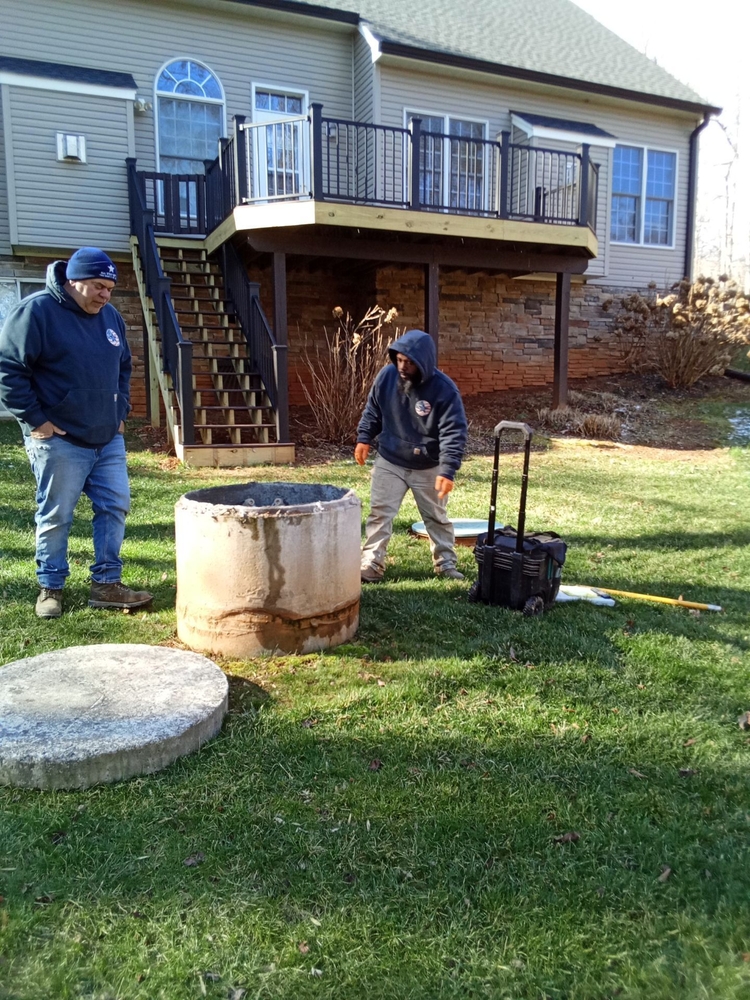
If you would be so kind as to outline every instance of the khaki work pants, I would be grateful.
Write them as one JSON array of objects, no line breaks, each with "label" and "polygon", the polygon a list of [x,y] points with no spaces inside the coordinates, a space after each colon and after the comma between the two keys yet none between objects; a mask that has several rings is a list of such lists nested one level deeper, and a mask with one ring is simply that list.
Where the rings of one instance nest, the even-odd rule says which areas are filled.
[{"label": "khaki work pants", "polygon": [[385,569],[386,550],[392,534],[393,523],[407,491],[411,490],[428,534],[435,573],[456,568],[453,526],[446,513],[447,496],[440,500],[434,487],[438,467],[424,470],[416,470],[396,466],[378,455],[375,460],[371,477],[371,511],[365,526],[365,542],[363,546],[361,564],[362,570],[371,569],[382,575]]}]

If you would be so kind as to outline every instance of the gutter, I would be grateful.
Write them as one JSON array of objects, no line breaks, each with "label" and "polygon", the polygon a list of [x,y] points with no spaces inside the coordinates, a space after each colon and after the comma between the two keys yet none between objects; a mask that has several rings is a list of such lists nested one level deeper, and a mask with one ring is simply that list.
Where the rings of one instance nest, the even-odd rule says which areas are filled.
[{"label": "gutter", "polygon": [[228,0],[232,2],[247,6],[262,8],[343,23],[358,26],[361,17],[357,13],[328,7],[321,5],[290,0]]},{"label": "gutter", "polygon": [[711,120],[711,113],[707,112],[701,123],[694,129],[690,136],[689,147],[688,203],[687,207],[685,255],[683,272],[686,279],[692,282],[693,278],[693,264],[696,223],[698,160],[698,142],[700,133],[704,130]]}]

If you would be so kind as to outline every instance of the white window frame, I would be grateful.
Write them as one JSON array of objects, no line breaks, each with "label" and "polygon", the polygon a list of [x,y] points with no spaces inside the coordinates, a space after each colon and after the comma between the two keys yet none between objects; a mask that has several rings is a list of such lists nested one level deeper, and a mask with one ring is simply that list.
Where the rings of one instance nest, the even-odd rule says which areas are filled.
[{"label": "white window frame", "polygon": [[[273,84],[253,81],[251,85],[251,121],[255,124],[263,124],[309,116],[309,90],[297,86]],[[286,97],[301,97],[302,109],[299,115],[282,112],[265,111],[256,108],[256,95],[257,91],[282,94]],[[302,177],[300,181],[301,190],[309,192],[311,188],[311,170],[309,142],[302,141]],[[256,158],[254,173],[255,190],[259,192],[261,199],[267,194],[267,177],[265,171],[261,173],[259,169],[259,163]]]},{"label": "white window frame", "polygon": [[[423,119],[427,117],[444,119],[442,131],[444,135],[449,135],[450,120],[456,120],[481,125],[483,130],[482,141],[488,141],[490,126],[489,120],[460,113],[454,113],[443,111],[430,111],[406,106],[403,110],[404,128],[409,128],[410,120],[417,117]],[[489,180],[486,158],[486,148],[483,144],[483,166],[482,205],[480,211],[487,211],[490,203]],[[442,181],[443,185],[443,191],[450,193],[450,156],[444,157]],[[453,211],[449,206],[445,211]],[[463,137],[454,137],[458,139]]]},{"label": "white window frame", "polygon": [[[608,237],[610,244],[615,246],[644,248],[649,250],[672,251],[676,249],[676,237],[679,183],[679,150],[659,145],[650,145],[618,139],[612,153],[610,175],[611,179],[610,183]],[[611,227],[612,200],[615,195],[614,186],[614,158],[616,146],[628,147],[642,150],[642,173],[640,198],[639,241],[629,241],[615,240],[611,238]],[[646,243],[643,238],[646,203],[646,198],[648,167],[648,152],[667,153],[675,156],[675,175],[671,240],[669,244]]]},{"label": "white window frame", "polygon": [[[162,64],[155,74],[153,88],[153,93],[155,149],[155,163],[157,172],[161,172],[160,140],[159,131],[159,110],[158,101],[160,96],[170,99],[193,101],[217,105],[221,104],[222,110],[221,120],[222,124],[221,131],[224,137],[227,133],[226,104],[226,92],[220,77],[205,60],[187,55],[173,55]],[[163,93],[158,90],[158,81],[163,71],[171,64],[179,61],[192,62],[204,68],[211,74],[218,84],[222,94],[221,99],[209,98],[184,95]],[[218,156],[218,146],[215,154]]]}]

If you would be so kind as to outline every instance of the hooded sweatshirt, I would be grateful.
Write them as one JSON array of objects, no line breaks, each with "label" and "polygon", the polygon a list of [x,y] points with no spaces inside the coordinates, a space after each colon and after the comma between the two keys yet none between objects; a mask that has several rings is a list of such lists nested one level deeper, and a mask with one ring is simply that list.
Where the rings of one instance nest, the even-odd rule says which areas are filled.
[{"label": "hooded sweatshirt", "polygon": [[[422,330],[410,330],[389,346],[390,362],[376,376],[357,430],[357,443],[372,444],[377,436],[378,452],[388,461],[403,468],[422,469],[438,467],[438,474],[452,480],[460,467],[466,444],[467,424],[461,397],[455,383],[436,367],[436,354],[432,338]],[[396,354],[406,355],[417,367],[419,375],[410,383],[400,378],[396,365]]]},{"label": "hooded sweatshirt", "polygon": [[66,432],[66,441],[89,447],[102,446],[114,438],[129,409],[129,390],[131,359],[123,318],[111,304],[107,304],[95,315],[85,313],[65,289],[66,261],[56,261],[48,267],[46,289],[24,299],[8,316],[0,334],[0,399],[19,422],[25,436],[48,420]]}]

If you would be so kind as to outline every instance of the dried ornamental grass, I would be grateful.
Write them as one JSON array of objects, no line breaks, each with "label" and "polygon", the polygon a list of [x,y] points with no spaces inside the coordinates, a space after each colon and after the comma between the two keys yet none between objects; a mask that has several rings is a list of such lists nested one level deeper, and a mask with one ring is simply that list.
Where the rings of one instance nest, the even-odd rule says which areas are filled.
[{"label": "dried ornamental grass", "polygon": [[337,324],[333,331],[324,328],[324,347],[316,345],[314,351],[304,351],[303,362],[309,374],[310,387],[303,385],[305,396],[311,411],[316,432],[320,441],[342,445],[354,442],[358,422],[374,379],[387,360],[386,353],[388,344],[399,336],[399,328],[392,326],[398,314],[395,308],[386,310],[379,306],[372,306],[358,323],[339,306],[332,311]]},{"label": "dried ornamental grass", "polygon": [[[653,284],[646,296],[635,293],[620,299],[614,327],[623,360],[632,371],[656,371],[671,388],[688,388],[706,375],[723,373],[740,346],[750,343],[750,299],[726,274],[718,278],[700,277],[692,284],[686,280],[676,283],[667,295],[657,295]],[[612,307],[613,299],[602,304],[605,311]]]}]

